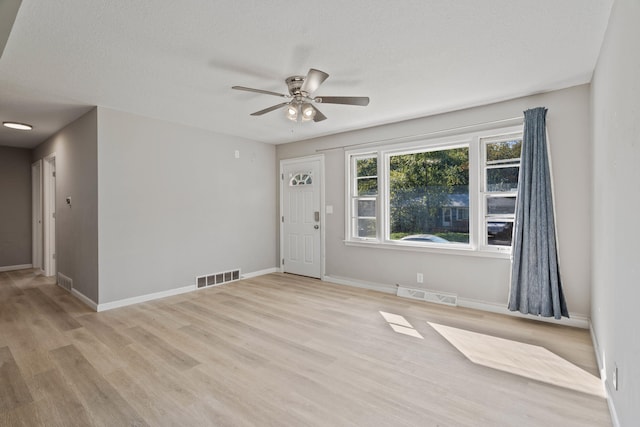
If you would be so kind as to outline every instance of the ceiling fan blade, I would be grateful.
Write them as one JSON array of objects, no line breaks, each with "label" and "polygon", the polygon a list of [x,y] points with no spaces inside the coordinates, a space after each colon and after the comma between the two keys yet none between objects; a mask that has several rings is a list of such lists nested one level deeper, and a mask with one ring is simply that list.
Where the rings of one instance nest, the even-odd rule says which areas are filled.
[{"label": "ceiling fan blade", "polygon": [[309,71],[300,89],[300,91],[310,94],[314,92],[329,76],[329,74],[319,70],[311,68]]},{"label": "ceiling fan blade", "polygon": [[258,93],[272,95],[282,97],[288,97],[288,95],[278,93],[270,91],[239,86],[233,86],[232,89],[245,91]]},{"label": "ceiling fan blade", "polygon": [[367,106],[369,103],[369,97],[354,97],[332,96],[323,96],[321,97],[315,97],[314,101],[319,103],[332,104],[356,105],[361,106]]},{"label": "ceiling fan blade", "polygon": [[315,113],[313,120],[315,122],[319,122],[324,120],[328,118],[323,114],[323,113],[319,111],[319,109],[313,106],[312,105],[313,109],[314,107]]},{"label": "ceiling fan blade", "polygon": [[278,109],[283,107],[289,104],[289,102],[285,102],[285,103],[278,104],[259,111],[249,114],[252,116],[259,116]]}]

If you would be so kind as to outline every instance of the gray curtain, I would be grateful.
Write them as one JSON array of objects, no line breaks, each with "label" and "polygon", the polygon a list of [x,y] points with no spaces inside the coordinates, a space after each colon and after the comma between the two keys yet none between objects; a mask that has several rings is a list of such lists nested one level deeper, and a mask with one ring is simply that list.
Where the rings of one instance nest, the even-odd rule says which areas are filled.
[{"label": "gray curtain", "polygon": [[512,311],[559,319],[563,316],[569,317],[568,311],[562,289],[558,263],[552,194],[546,135],[546,108],[540,107],[524,111],[524,129],[513,241],[511,283],[508,308]]}]

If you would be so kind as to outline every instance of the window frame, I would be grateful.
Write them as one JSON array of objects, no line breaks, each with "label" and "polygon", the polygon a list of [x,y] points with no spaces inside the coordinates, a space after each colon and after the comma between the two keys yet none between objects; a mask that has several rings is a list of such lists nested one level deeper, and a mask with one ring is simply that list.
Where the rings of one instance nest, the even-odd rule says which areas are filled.
[{"label": "window frame", "polygon": [[[409,251],[431,252],[462,255],[504,258],[510,257],[511,247],[488,245],[487,238],[487,224],[485,220],[486,200],[484,189],[486,184],[485,153],[486,147],[480,141],[507,136],[517,135],[522,138],[523,125],[479,130],[474,132],[454,134],[442,137],[414,140],[400,143],[382,144],[350,149],[345,149],[345,166],[347,179],[345,185],[345,245]],[[469,204],[468,209],[469,231],[469,243],[457,243],[413,242],[390,240],[390,157],[398,155],[459,148],[467,146],[469,157]],[[376,225],[376,238],[354,236],[354,209],[353,200],[357,199],[356,163],[356,159],[377,157],[377,166]],[[452,219],[460,213],[452,211]]]}]

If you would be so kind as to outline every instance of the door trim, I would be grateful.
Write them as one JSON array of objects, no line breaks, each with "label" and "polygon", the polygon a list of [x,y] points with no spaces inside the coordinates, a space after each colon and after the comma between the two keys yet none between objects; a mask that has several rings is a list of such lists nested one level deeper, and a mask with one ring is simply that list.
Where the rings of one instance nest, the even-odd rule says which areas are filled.
[{"label": "door trim", "polygon": [[284,191],[284,167],[292,164],[301,163],[312,161],[319,161],[321,178],[320,181],[320,269],[320,280],[324,279],[326,271],[325,266],[325,229],[326,225],[325,210],[325,168],[324,155],[312,155],[297,158],[285,159],[280,160],[279,175],[279,214],[277,218],[279,233],[279,257],[278,264],[280,271],[284,271],[282,261],[285,257],[284,248],[284,231],[281,218],[282,218],[284,209],[284,199],[283,195]]},{"label": "door trim", "polygon": [[54,226],[52,226],[52,213],[56,211],[56,180],[52,179],[52,171],[56,170],[55,162],[56,158],[55,153],[52,153],[43,158],[43,268],[45,276],[52,276],[56,275],[57,266],[56,253],[56,231]]},{"label": "door trim", "polygon": [[41,270],[43,269],[43,234],[42,211],[42,202],[43,198],[42,185],[42,172],[43,168],[42,163],[42,159],[32,163],[31,171],[32,187],[32,267]]}]

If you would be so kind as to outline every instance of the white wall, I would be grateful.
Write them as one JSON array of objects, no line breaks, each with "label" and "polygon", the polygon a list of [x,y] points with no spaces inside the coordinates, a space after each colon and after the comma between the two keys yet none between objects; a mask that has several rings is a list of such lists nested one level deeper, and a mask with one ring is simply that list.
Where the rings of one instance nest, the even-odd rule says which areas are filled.
[{"label": "white wall", "polygon": [[[637,225],[640,208],[640,54],[637,47],[640,36],[640,3],[636,0],[616,0],[610,18],[609,24],[592,83],[593,163],[594,178],[593,193],[593,257],[592,322],[608,390],[621,426],[640,426],[640,350],[639,313],[640,287],[639,250],[640,232]],[[612,381],[612,373],[616,364],[619,371],[619,390],[615,392]]]},{"label": "white wall", "polygon": [[[590,281],[590,218],[591,199],[589,113],[589,85],[585,85],[567,89],[450,113],[325,137],[277,146],[277,160],[313,154],[320,149],[414,135],[521,116],[524,110],[540,106],[548,107],[547,121],[554,179],[560,252],[560,266],[568,306],[571,313],[587,317],[590,309],[589,285]],[[326,275],[336,278],[361,281],[391,287],[396,283],[412,285],[416,283],[416,272],[424,273],[426,287],[438,290],[456,293],[462,298],[506,307],[509,283],[510,263],[508,259],[483,258],[460,255],[451,255],[344,246],[344,192],[345,188],[344,153],[342,149],[324,151],[326,164],[326,204],[334,206],[334,213],[326,217]]]},{"label": "white wall", "polygon": [[[71,123],[34,149],[32,161],[41,159],[52,153],[56,153],[56,257],[57,271],[71,278],[75,289],[96,303],[98,296],[98,257],[97,162],[97,113],[94,109]],[[72,207],[67,206],[64,199],[69,195],[72,199]]]},{"label": "white wall", "polygon": [[[100,304],[182,287],[195,284],[195,276],[238,268],[247,273],[275,267],[276,206],[275,195],[275,150],[274,146],[98,107],[99,245]],[[234,158],[235,150],[240,150],[240,159]]]}]

